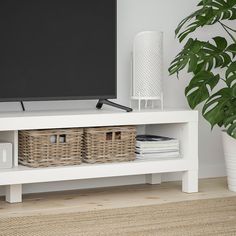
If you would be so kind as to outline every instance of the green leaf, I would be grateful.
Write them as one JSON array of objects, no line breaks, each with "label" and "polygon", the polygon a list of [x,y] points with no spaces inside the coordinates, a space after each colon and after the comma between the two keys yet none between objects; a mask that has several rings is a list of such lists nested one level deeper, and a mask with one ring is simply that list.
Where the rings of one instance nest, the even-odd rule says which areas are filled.
[{"label": "green leaf", "polygon": [[232,88],[231,86],[231,92],[232,98],[236,98],[236,84],[233,84]]},{"label": "green leaf", "polygon": [[[191,14],[180,22],[175,32],[177,37],[178,37],[180,42],[184,40],[189,34],[197,30],[198,28],[203,27],[207,25],[211,25],[221,20],[232,20],[236,19],[236,0],[205,0],[200,2],[198,5],[199,9]],[[220,46],[222,46],[221,43]]]},{"label": "green leaf", "polygon": [[[199,53],[199,52],[203,45],[201,41],[195,40],[192,39],[192,44],[188,46],[191,47],[191,51],[195,54]],[[187,49],[189,48],[187,47],[186,47]]]},{"label": "green leaf", "polygon": [[221,37],[216,37],[212,39],[215,41],[217,47],[220,51],[224,51],[224,50],[227,46],[227,42],[225,38]]},{"label": "green leaf", "polygon": [[199,14],[201,14],[199,13],[203,10],[202,9],[198,10],[182,20],[179,24],[175,31],[176,36],[180,31],[181,29],[184,25],[184,24],[190,20],[195,17]]},{"label": "green leaf", "polygon": [[236,44],[235,43],[230,45],[229,45],[227,49],[227,51],[233,52],[236,53]]},{"label": "green leaf", "polygon": [[232,13],[231,20],[235,20],[236,18],[236,9],[232,9]]},{"label": "green leaf", "polygon": [[230,64],[231,62],[232,61],[230,56],[226,53],[222,52],[221,56],[223,57],[223,61],[224,61],[222,65],[221,64],[221,68],[223,68]]},{"label": "green leaf", "polygon": [[230,45],[229,45],[227,49],[225,50],[232,53],[233,57],[235,57],[236,55],[236,44],[235,43]]},{"label": "green leaf", "polygon": [[234,62],[232,62],[229,66],[226,72],[226,77],[227,79],[230,75],[235,74],[236,74],[236,61]]},{"label": "green leaf", "polygon": [[199,104],[209,98],[210,95],[209,91],[213,90],[213,89],[217,84],[220,78],[219,75],[216,75],[216,76],[212,73],[208,71],[202,71],[193,77],[190,83],[186,88],[185,91],[185,95],[191,108],[193,109]]},{"label": "green leaf", "polygon": [[224,125],[227,130],[227,133],[232,137],[236,139],[236,114],[234,114],[232,115],[226,119],[225,118]]},{"label": "green leaf", "polygon": [[197,56],[194,54],[193,53],[190,57],[189,65],[188,72],[192,72],[195,71],[197,66],[198,60]]},{"label": "green leaf", "polygon": [[230,76],[226,79],[226,84],[229,86],[227,87],[231,87],[234,81],[236,81],[236,74],[234,74]]},{"label": "green leaf", "polygon": [[209,71],[215,68],[219,68],[219,67],[223,68],[231,63],[231,57],[229,56],[230,52],[226,52],[227,44],[226,40],[221,37],[214,37],[215,45],[208,42],[200,41],[196,39],[195,40],[191,39],[188,40],[183,49],[176,57],[171,63],[169,70],[170,74],[178,73],[187,66],[188,68],[188,72],[192,72],[195,74],[203,70],[207,70]]},{"label": "green leaf", "polygon": [[229,112],[233,109],[231,105],[231,100],[232,98],[231,93],[231,89],[229,88],[223,88],[214,94],[208,99],[203,108],[202,113],[205,119],[211,124],[212,128],[216,125],[222,124],[226,116],[227,112]]},{"label": "green leaf", "polygon": [[227,130],[227,133],[231,136],[236,139],[236,123],[234,123],[230,125]]},{"label": "green leaf", "polygon": [[215,61],[215,68],[217,68],[223,65],[224,64],[222,56],[221,58],[220,55],[215,55],[215,59],[214,57]]},{"label": "green leaf", "polygon": [[224,126],[227,128],[228,125],[232,124],[232,121],[233,123],[236,118],[236,114],[234,115],[233,115],[229,117],[224,120]]}]

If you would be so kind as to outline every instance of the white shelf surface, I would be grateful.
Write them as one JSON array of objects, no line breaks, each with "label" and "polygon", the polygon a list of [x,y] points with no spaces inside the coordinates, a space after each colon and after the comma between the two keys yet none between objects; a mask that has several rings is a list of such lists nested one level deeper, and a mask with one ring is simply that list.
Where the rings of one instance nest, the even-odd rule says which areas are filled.
[{"label": "white shelf surface", "polygon": [[0,185],[26,184],[31,183],[49,182],[71,180],[86,179],[107,177],[124,176],[137,175],[168,172],[177,171],[183,171],[188,170],[190,164],[187,159],[177,158],[162,158],[164,159],[150,160],[142,160],[136,159],[135,161],[127,162],[110,163],[102,164],[88,164],[84,163],[80,165],[74,166],[57,167],[39,168],[33,168],[27,167],[20,165],[17,167],[10,169],[4,169],[0,171]]},{"label": "white shelf surface", "polygon": [[156,110],[147,110],[130,112],[118,111],[95,110],[93,111],[55,111],[19,112],[0,113],[0,131],[10,131],[14,130],[35,129],[60,128],[85,127],[107,126],[122,125],[136,125],[159,124],[177,123],[198,122],[198,111],[182,110],[168,110],[164,111]]}]

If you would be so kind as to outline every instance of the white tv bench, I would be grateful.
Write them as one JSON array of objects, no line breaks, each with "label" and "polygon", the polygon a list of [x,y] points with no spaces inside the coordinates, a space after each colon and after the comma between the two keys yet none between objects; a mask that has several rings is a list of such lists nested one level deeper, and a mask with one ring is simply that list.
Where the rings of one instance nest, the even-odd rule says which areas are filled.
[{"label": "white tv bench", "polygon": [[[95,110],[93,111],[83,111],[23,112],[0,113],[0,141],[11,142],[14,148],[13,152],[14,158],[14,168],[10,169],[0,169],[0,186],[5,186],[6,190],[6,201],[11,203],[22,202],[22,184],[72,180],[88,179],[108,177],[139,175],[146,175],[146,183],[153,184],[161,183],[161,173],[176,172],[182,172],[182,191],[189,193],[198,192],[198,115],[197,111],[180,110],[172,111],[158,111],[152,110],[140,112],[136,111],[128,113],[121,111],[114,111]],[[136,125],[139,133],[165,135],[179,139],[181,146],[181,158],[170,159],[162,159],[154,161],[148,160],[136,160],[131,162],[100,164],[84,164],[76,166],[63,167],[35,168],[31,168],[18,165],[18,131],[28,129],[68,128],[75,127],[116,126],[120,125]]]}]

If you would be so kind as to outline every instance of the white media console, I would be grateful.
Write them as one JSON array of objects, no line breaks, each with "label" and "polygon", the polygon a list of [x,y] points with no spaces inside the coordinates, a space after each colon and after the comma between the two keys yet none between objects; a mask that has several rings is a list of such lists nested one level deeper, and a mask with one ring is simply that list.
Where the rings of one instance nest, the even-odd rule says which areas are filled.
[{"label": "white media console", "polygon": [[[0,141],[11,142],[13,145],[14,167],[11,169],[0,169],[0,186],[5,186],[6,190],[6,201],[13,203],[22,202],[22,186],[23,184],[73,180],[136,175],[146,175],[146,182],[150,184],[156,184],[161,183],[161,173],[176,172],[182,172],[182,191],[189,193],[198,192],[198,113],[195,111],[182,110],[170,111],[157,111],[153,110],[137,112],[135,111],[130,113],[115,111],[93,110],[95,111],[85,111],[29,112],[0,113]],[[58,128],[85,127],[114,126],[119,126],[121,125],[135,125],[140,133],[163,135],[179,138],[181,147],[181,158],[159,159],[155,161],[148,160],[137,160],[130,162],[99,164],[84,164],[76,166],[40,168],[31,168],[18,165],[18,130]]]}]

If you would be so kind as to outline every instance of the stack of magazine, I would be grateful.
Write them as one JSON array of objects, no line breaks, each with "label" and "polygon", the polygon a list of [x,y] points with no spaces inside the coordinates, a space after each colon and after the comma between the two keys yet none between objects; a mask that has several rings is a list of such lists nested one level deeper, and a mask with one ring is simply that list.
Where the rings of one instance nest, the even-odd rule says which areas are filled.
[{"label": "stack of magazine", "polygon": [[179,140],[172,138],[160,136],[152,135],[138,135],[136,138],[136,150],[137,158],[140,159],[149,159],[168,158],[178,158],[180,155]]}]

